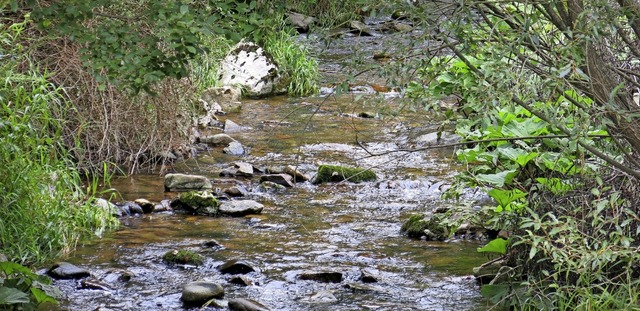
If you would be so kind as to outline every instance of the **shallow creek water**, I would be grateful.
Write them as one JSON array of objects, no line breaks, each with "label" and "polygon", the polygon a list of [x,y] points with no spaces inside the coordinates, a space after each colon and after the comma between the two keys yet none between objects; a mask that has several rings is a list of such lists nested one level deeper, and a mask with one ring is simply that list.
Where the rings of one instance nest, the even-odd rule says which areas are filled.
[{"label": "shallow creek water", "polygon": [[[236,161],[245,161],[259,168],[274,165],[293,165],[312,176],[319,164],[337,164],[372,168],[378,175],[378,182],[356,184],[346,183],[313,185],[304,183],[280,193],[257,192],[257,179],[238,179],[251,193],[249,197],[265,205],[262,214],[238,218],[216,218],[167,213],[121,218],[122,228],[99,239],[85,242],[67,261],[88,269],[97,280],[107,280],[111,290],[78,289],[78,282],[69,280],[56,281],[66,295],[63,306],[67,310],[176,310],[189,309],[179,301],[183,284],[203,279],[220,283],[225,287],[225,298],[251,298],[274,310],[482,310],[486,308],[471,276],[471,269],[487,260],[475,252],[480,242],[468,241],[431,242],[409,239],[400,233],[401,223],[413,213],[422,213],[450,203],[440,200],[442,191],[460,169],[452,160],[453,150],[447,149],[410,153],[394,153],[373,157],[356,144],[356,140],[373,153],[418,146],[422,135],[433,132],[436,125],[421,113],[401,109],[395,98],[369,94],[356,102],[357,94],[350,93],[339,96],[322,96],[302,99],[276,98],[243,101],[242,110],[222,116],[246,127],[244,132],[230,134],[250,150],[248,156],[236,157],[223,154],[221,149],[213,149],[170,169],[175,172],[201,174],[217,179],[220,171]],[[142,198],[157,201],[177,195],[164,192],[162,177],[157,175],[133,175],[113,180],[112,186],[118,190],[125,201]],[[215,267],[231,259],[246,260],[260,271],[245,275],[254,285],[242,286],[228,283],[230,276],[220,274]],[[175,249],[192,249],[206,256],[206,262],[200,267],[178,267],[165,265],[161,260],[163,253]],[[322,283],[295,278],[298,271],[328,269],[342,273],[344,277],[341,283]],[[352,116],[361,112],[376,111],[383,104],[396,112],[393,117],[366,119]],[[112,281],[114,269],[128,270],[134,275],[129,282]],[[378,283],[364,284],[358,280],[364,268],[378,277]],[[206,242],[217,240],[224,248],[210,248]],[[464,199],[475,200],[480,197],[470,191]]]}]

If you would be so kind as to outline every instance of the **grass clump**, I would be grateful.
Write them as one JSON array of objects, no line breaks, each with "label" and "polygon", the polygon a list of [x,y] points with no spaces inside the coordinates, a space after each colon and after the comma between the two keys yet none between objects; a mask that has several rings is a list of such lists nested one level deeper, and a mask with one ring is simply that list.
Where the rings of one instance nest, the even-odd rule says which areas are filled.
[{"label": "grass clump", "polygon": [[288,94],[292,96],[306,96],[311,95],[317,92],[319,88],[319,79],[318,64],[315,58],[313,58],[307,48],[296,41],[294,36],[290,32],[284,31],[280,31],[267,34],[264,45],[265,50],[271,55],[278,66],[283,77],[283,85],[286,85]]},{"label": "grass clump", "polygon": [[318,184],[328,182],[332,182],[349,181],[357,183],[361,182],[374,181],[377,179],[377,175],[372,171],[368,169],[358,168],[351,168],[342,166],[332,165],[321,165],[318,169],[318,171],[314,179],[314,184]]},{"label": "grass clump", "polygon": [[23,264],[41,263],[70,252],[81,237],[101,233],[105,230],[117,227],[118,221],[109,212],[91,205],[91,196],[85,193],[80,176],[63,141],[64,118],[69,106],[62,96],[63,90],[48,81],[48,75],[42,73],[23,52],[21,33],[30,25],[28,20],[20,22],[0,20],[0,54],[13,56],[3,58],[0,62],[0,136],[0,251],[9,257],[11,261]]},{"label": "grass clump", "polygon": [[187,250],[173,250],[168,252],[163,255],[163,261],[170,264],[182,264],[197,265],[195,266],[201,265],[204,261],[203,256],[193,251]]}]

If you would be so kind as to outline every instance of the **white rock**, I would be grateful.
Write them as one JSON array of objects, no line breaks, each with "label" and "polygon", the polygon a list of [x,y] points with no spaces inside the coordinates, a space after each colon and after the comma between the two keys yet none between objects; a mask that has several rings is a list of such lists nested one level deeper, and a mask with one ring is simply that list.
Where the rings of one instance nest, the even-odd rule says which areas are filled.
[{"label": "white rock", "polygon": [[252,97],[261,97],[271,94],[276,91],[280,78],[278,68],[273,60],[262,48],[255,44],[250,42],[242,41],[236,45],[232,51],[228,54],[222,62],[219,70],[221,84],[227,86],[239,86],[243,88],[247,96]]}]

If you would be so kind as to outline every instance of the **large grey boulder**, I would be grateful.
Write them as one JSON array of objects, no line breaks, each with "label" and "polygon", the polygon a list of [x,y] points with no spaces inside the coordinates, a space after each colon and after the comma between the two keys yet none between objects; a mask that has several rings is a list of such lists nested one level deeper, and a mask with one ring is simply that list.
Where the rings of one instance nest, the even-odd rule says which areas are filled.
[{"label": "large grey boulder", "polygon": [[276,92],[281,79],[278,67],[273,60],[271,56],[266,53],[264,49],[252,42],[242,41],[235,46],[222,62],[220,66],[219,76],[219,80],[222,85],[229,86],[239,86],[244,90],[244,94],[249,97],[263,97]]},{"label": "large grey boulder", "polygon": [[165,191],[176,191],[197,190],[201,190],[212,189],[212,185],[208,178],[204,176],[197,175],[175,174],[167,174],[164,179],[164,183]]},{"label": "large grey boulder", "polygon": [[212,282],[202,281],[198,281],[184,285],[182,293],[181,300],[187,303],[203,303],[213,298],[222,298],[224,295],[224,290],[222,286],[218,284]]}]

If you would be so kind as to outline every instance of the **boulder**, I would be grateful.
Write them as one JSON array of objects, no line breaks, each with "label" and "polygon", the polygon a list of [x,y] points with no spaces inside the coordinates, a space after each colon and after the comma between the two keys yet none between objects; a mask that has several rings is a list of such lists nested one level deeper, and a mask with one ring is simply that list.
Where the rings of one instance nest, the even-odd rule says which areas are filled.
[{"label": "boulder", "polygon": [[296,167],[289,165],[284,168],[284,173],[285,173],[292,176],[293,178],[293,182],[305,182],[310,180],[310,178],[306,175],[298,170],[297,169]]},{"label": "boulder", "polygon": [[303,271],[298,274],[298,278],[302,280],[310,280],[325,283],[340,283],[343,277],[342,273],[334,271]]},{"label": "boulder", "polygon": [[231,143],[232,142],[236,142],[236,140],[230,136],[226,134],[214,134],[216,135],[212,135],[199,138],[199,142],[202,143],[212,146],[225,146]]},{"label": "boulder", "polygon": [[249,128],[242,126],[241,126],[231,120],[227,119],[224,124],[224,133],[235,133],[244,132]]},{"label": "boulder", "polygon": [[233,276],[230,280],[229,278],[229,283],[244,286],[249,286],[253,285],[253,283],[250,279],[243,275],[236,275],[238,276]]},{"label": "boulder", "polygon": [[230,260],[217,267],[220,272],[224,274],[246,274],[257,270],[248,263],[244,261],[238,260]]},{"label": "boulder", "polygon": [[378,282],[378,278],[379,278],[376,273],[369,269],[363,269],[361,272],[360,281],[364,283],[374,283]]},{"label": "boulder", "polygon": [[254,173],[254,169],[253,165],[250,164],[245,162],[234,162],[234,166],[238,169],[236,175],[239,176],[252,177]]},{"label": "boulder", "polygon": [[270,309],[263,305],[255,301],[249,299],[239,298],[229,299],[228,306],[230,311],[269,311]]},{"label": "boulder", "polygon": [[70,263],[66,262],[58,262],[51,267],[47,272],[48,275],[55,279],[79,279],[84,278],[90,276],[90,272],[89,271],[76,266]]},{"label": "boulder", "polygon": [[186,303],[194,304],[198,303],[204,303],[209,300],[213,298],[222,298],[224,295],[224,290],[222,286],[218,284],[212,282],[202,281],[197,281],[189,283],[184,286],[182,291],[181,300]]},{"label": "boulder", "polygon": [[164,179],[164,183],[165,191],[178,191],[195,190],[199,190],[212,189],[212,185],[208,178],[204,176],[197,175],[175,174],[167,174]]},{"label": "boulder", "polygon": [[292,180],[292,176],[291,176],[287,174],[268,174],[266,175],[262,175],[260,179],[261,183],[266,182],[270,182],[281,185],[285,187],[293,187],[294,185]]},{"label": "boulder", "polygon": [[245,187],[241,185],[236,185],[238,186],[233,186],[226,188],[224,188],[222,192],[230,197],[242,197],[246,196],[250,193],[249,192]]},{"label": "boulder", "polygon": [[170,203],[172,207],[178,208],[200,215],[214,216],[218,214],[218,208],[220,204],[219,202],[211,192],[205,191],[191,191],[189,192],[181,193],[175,200]]},{"label": "boulder", "polygon": [[230,201],[226,201],[221,204],[218,210],[219,213],[230,216],[239,217],[251,214],[260,214],[264,206],[264,205],[252,200],[234,200]]},{"label": "boulder", "polygon": [[280,76],[278,68],[271,56],[266,53],[264,49],[252,42],[242,41],[236,45],[220,64],[219,79],[220,83],[225,86],[238,86],[242,88],[246,96],[251,97],[263,97],[272,94],[277,91],[280,81]]},{"label": "boulder", "polygon": [[148,200],[141,198],[140,199],[136,199],[134,202],[139,205],[142,209],[143,213],[150,213],[154,211],[154,204]]},{"label": "boulder", "polygon": [[234,141],[230,143],[229,142],[228,146],[223,149],[223,153],[231,155],[240,156],[245,154],[245,150],[243,146],[239,143],[240,142]]},{"label": "boulder", "polygon": [[401,226],[401,231],[407,233],[408,237],[421,238],[430,241],[442,241],[450,237],[452,230],[447,223],[447,218],[450,217],[449,213],[439,213],[427,216],[423,215],[413,215]]},{"label": "boulder", "polygon": [[296,28],[299,33],[305,33],[309,31],[310,26],[316,22],[316,18],[304,15],[299,13],[293,12],[289,12],[287,15],[287,20],[290,25]]}]

